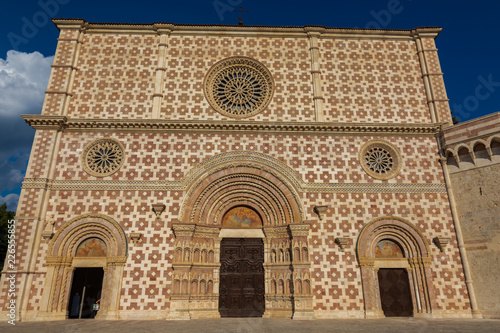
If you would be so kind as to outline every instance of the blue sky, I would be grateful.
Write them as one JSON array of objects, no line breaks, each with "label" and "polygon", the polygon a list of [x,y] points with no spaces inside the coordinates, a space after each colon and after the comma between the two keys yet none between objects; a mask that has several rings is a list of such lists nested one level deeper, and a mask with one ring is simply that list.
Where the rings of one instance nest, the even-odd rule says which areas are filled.
[{"label": "blue sky", "polygon": [[48,17],[82,18],[90,22],[113,22],[146,23],[159,22],[217,24],[238,24],[237,13],[232,11],[242,6],[249,11],[244,13],[243,20],[246,25],[282,25],[286,26],[321,25],[331,27],[343,27],[409,29],[421,26],[439,26],[444,29],[436,41],[451,108],[461,121],[500,111],[500,47],[499,2],[479,0],[473,1],[386,0],[382,1],[368,0],[348,1],[218,0],[159,1],[145,0],[138,1],[74,0],[25,0],[21,1],[4,1],[0,15],[0,140],[0,204],[6,202],[10,210],[15,210],[31,147],[34,132],[18,115],[29,113],[35,114],[40,113],[51,65],[57,42],[58,32]]}]

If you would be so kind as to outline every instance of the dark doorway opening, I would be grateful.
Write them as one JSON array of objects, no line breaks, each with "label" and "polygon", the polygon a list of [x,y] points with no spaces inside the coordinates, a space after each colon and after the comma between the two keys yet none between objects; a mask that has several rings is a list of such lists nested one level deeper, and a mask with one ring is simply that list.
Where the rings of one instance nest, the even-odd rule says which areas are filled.
[{"label": "dark doorway opening", "polygon": [[380,268],[378,272],[378,276],[382,309],[386,317],[410,317],[413,313],[413,307],[409,282],[408,275],[405,269],[384,269]]},{"label": "dark doorway opening", "polygon": [[224,238],[221,242],[221,258],[220,281],[219,310],[222,317],[261,317],[265,311],[264,294],[264,271],[263,267],[264,257],[264,249],[262,239],[247,238]]},{"label": "dark doorway opening", "polygon": [[68,318],[94,318],[97,313],[97,310],[95,305],[98,300],[100,300],[102,288],[103,276],[104,273],[103,268],[75,268],[73,275],[72,285],[68,308]]}]

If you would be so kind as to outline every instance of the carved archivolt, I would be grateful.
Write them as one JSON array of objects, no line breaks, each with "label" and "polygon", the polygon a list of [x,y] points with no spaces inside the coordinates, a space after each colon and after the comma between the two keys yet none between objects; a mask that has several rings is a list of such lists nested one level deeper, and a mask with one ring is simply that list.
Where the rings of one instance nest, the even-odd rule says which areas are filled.
[{"label": "carved archivolt", "polygon": [[48,257],[75,257],[77,247],[85,240],[89,238],[99,238],[105,243],[108,257],[126,257],[127,253],[127,242],[125,234],[123,230],[119,224],[111,218],[107,216],[99,214],[86,214],[72,219],[64,224],[57,232],[49,244]]},{"label": "carved archivolt", "polygon": [[195,187],[193,188],[193,192],[187,195],[182,208],[184,212],[182,222],[216,226],[220,224],[223,214],[230,209],[237,206],[249,206],[262,216],[264,226],[283,225],[301,221],[303,211],[297,198],[289,187],[271,174],[251,167],[231,167],[211,174]]},{"label": "carved archivolt", "polygon": [[430,251],[424,236],[421,231],[412,224],[404,219],[393,216],[386,216],[375,219],[364,227],[359,236],[359,240],[357,246],[358,258],[375,258],[375,247],[380,240],[385,239],[396,239],[396,242],[402,246],[405,258],[412,257],[416,257],[425,258],[429,256]]},{"label": "carved archivolt", "polygon": [[305,217],[304,210],[301,203],[296,176],[294,172],[280,162],[262,154],[257,154],[250,152],[233,152],[219,155],[206,161],[190,172],[185,178],[191,183],[188,187],[181,209],[179,220],[188,223],[211,225],[219,225],[223,215],[229,209],[239,205],[252,207],[262,218],[264,226],[281,225],[303,221]]},{"label": "carved archivolt", "polygon": [[266,171],[278,178],[285,183],[290,182],[296,189],[300,189],[304,185],[300,176],[297,172],[284,163],[277,159],[268,155],[262,153],[251,151],[231,151],[224,153],[218,154],[200,163],[190,170],[183,179],[183,184],[188,188],[192,188],[203,179],[208,170],[213,173],[230,167],[247,166]]},{"label": "carved archivolt", "polygon": [[250,117],[262,111],[269,103],[272,97],[274,83],[270,72],[264,65],[257,61],[246,57],[233,57],[221,61],[215,64],[208,72],[205,78],[204,86],[205,96],[212,107],[223,115],[238,118]]}]

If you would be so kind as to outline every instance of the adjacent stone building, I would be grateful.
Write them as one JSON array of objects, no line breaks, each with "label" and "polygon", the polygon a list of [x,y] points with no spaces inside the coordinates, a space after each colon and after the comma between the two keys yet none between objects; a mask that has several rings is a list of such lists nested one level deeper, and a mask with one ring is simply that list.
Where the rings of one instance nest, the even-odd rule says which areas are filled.
[{"label": "adjacent stone building", "polygon": [[[327,318],[370,318],[388,316],[479,317],[457,212],[441,155],[440,134],[452,121],[434,40],[442,29],[429,27],[406,30],[340,29],[314,26],[294,27],[91,23],[78,19],[54,19],[60,35],[42,113],[23,117],[37,131],[17,211],[16,311],[22,320],[48,320],[85,317],[108,319],[188,319],[227,316],[257,316],[302,319]],[[3,312],[9,302],[8,283],[3,274],[0,308]]]},{"label": "adjacent stone building", "polygon": [[471,269],[471,276],[474,282],[479,308],[485,318],[500,318],[500,292],[497,287],[497,278],[500,271],[500,112],[474,119],[445,129],[442,133],[442,140],[458,213],[462,228],[464,241]]}]

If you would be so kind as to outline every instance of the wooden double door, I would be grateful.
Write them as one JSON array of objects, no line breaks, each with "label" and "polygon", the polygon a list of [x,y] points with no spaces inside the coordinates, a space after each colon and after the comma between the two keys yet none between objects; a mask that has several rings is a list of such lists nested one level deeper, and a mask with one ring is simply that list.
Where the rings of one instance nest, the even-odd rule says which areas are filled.
[{"label": "wooden double door", "polygon": [[221,259],[219,299],[219,309],[221,317],[261,317],[265,311],[264,295],[265,291],[264,286],[264,271],[263,267],[264,257],[264,249],[262,239],[247,238],[224,238],[221,242]]},{"label": "wooden double door", "polygon": [[378,276],[382,309],[386,317],[410,317],[413,313],[413,307],[409,282],[408,275],[405,269],[385,269],[381,268],[378,272]]}]

